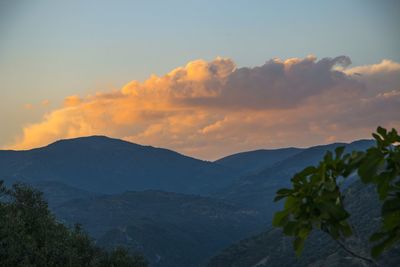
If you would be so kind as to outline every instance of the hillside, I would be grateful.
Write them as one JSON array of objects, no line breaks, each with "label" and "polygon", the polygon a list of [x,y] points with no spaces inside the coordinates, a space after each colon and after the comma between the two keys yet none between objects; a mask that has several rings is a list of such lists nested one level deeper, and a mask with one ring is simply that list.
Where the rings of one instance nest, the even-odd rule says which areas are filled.
[{"label": "hillside", "polygon": [[[319,267],[327,266],[334,267],[361,267],[365,265],[357,259],[348,255],[328,236],[324,233],[320,232],[314,232],[306,242],[304,251],[299,258],[295,256],[292,245],[292,240],[282,234],[280,229],[272,229],[237,243],[222,251],[210,261],[207,267],[247,267],[253,266],[261,267],[265,266],[294,267],[308,266]],[[368,238],[379,226],[380,207],[377,195],[374,187],[366,187],[358,181],[349,187],[345,195],[346,205],[351,215],[350,220],[356,235],[346,242],[352,249],[365,256],[369,254]],[[396,266],[400,261],[400,246],[386,253],[378,260],[381,267],[387,266],[388,267]]]},{"label": "hillside", "polygon": [[280,203],[277,204],[272,201],[277,190],[290,185],[290,179],[294,174],[307,166],[315,164],[320,161],[323,156],[328,150],[332,151],[339,146],[345,146],[347,151],[360,150],[364,150],[374,143],[369,140],[361,140],[349,144],[339,143],[312,147],[302,150],[298,153],[276,163],[270,167],[263,170],[256,174],[242,176],[229,186],[218,192],[215,196],[225,199],[249,208],[255,209],[265,214],[270,218],[274,211],[280,208]]},{"label": "hillside", "polygon": [[152,266],[197,266],[218,251],[232,243],[264,229],[264,225],[257,212],[251,210],[239,208],[231,204],[214,199],[197,196],[163,192],[159,191],[146,191],[142,192],[128,192],[116,195],[73,200],[54,208],[56,216],[68,225],[78,222],[102,245],[106,247],[114,247],[118,245],[124,245],[133,250],[140,250],[152,264]]},{"label": "hillside", "polygon": [[185,193],[196,193],[206,194],[231,183],[234,173],[229,169],[214,163],[199,160],[185,156],[170,150],[148,146],[143,146],[116,139],[100,136],[86,137],[59,141],[45,147],[26,151],[0,151],[0,177],[8,182],[20,180],[30,183],[44,180],[59,182],[84,190],[102,193],[118,193],[128,190],[146,190],[151,189]]},{"label": "hillside", "polygon": [[237,171],[242,175],[246,174],[257,173],[264,169],[268,168],[277,163],[302,151],[304,149],[296,148],[284,148],[280,149],[275,149],[269,150],[263,149],[252,151],[243,152],[227,156],[223,158],[213,161],[223,166],[229,167]]},{"label": "hillside", "polygon": [[62,183],[53,181],[35,181],[30,183],[33,187],[37,189],[44,194],[42,195],[46,201],[51,209],[56,207],[68,201],[75,199],[89,199],[94,197],[101,196],[102,194],[90,192],[66,185]]}]

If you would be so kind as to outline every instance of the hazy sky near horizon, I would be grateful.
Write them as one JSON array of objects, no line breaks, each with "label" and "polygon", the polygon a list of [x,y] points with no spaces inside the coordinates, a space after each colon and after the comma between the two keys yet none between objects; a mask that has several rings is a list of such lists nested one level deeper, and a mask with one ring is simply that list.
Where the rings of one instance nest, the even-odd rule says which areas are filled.
[{"label": "hazy sky near horizon", "polygon": [[24,149],[44,145],[57,139],[96,134],[102,134],[146,144],[167,147],[189,155],[209,159],[242,150],[288,146],[304,146],[335,141],[346,141],[366,137],[379,124],[389,127],[398,127],[400,123],[400,78],[400,2],[387,0],[290,1],[85,1],[0,1],[0,147]]}]

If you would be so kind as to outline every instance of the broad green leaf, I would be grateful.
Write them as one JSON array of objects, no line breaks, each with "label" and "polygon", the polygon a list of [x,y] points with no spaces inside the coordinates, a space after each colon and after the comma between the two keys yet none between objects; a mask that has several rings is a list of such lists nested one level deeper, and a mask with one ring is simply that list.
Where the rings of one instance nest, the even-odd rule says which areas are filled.
[{"label": "broad green leaf", "polygon": [[284,204],[285,209],[289,209],[293,207],[296,203],[297,201],[295,200],[297,199],[291,196],[288,196],[286,200],[285,205]]},{"label": "broad green leaf", "polygon": [[332,192],[333,191],[335,190],[337,185],[335,185],[337,184],[331,181],[327,181],[329,182],[325,182],[324,185],[325,189]]},{"label": "broad green leaf", "polygon": [[341,227],[341,231],[345,237],[348,237],[352,235],[352,230],[350,226],[346,221],[343,221],[340,223]]},{"label": "broad green leaf", "polygon": [[376,174],[377,170],[382,163],[383,161],[383,157],[381,153],[379,151],[375,150],[370,150],[372,151],[368,151],[367,156],[365,157],[358,170],[358,173],[364,183],[368,183],[369,182],[373,179],[375,174]]},{"label": "broad green leaf", "polygon": [[285,221],[288,217],[288,213],[289,214],[287,210],[283,210],[283,211],[276,212],[274,215],[273,222],[272,220],[272,225],[276,227],[283,226],[283,225]]},{"label": "broad green leaf", "polygon": [[387,213],[387,214],[383,216],[383,225],[384,229],[389,230],[389,231],[400,227],[400,211],[393,211],[395,212]]},{"label": "broad green leaf", "polygon": [[284,234],[291,236],[294,235],[296,229],[298,224],[299,223],[294,221],[290,221],[284,226],[283,230]]},{"label": "broad green leaf", "polygon": [[371,252],[372,257],[376,259],[377,258],[378,258],[381,253],[382,255],[382,253],[386,247],[387,246],[383,243],[381,243],[372,247]]},{"label": "broad green leaf", "polygon": [[370,242],[374,242],[379,240],[385,237],[386,235],[386,233],[382,232],[377,232],[373,234],[372,234],[370,238],[369,239]]},{"label": "broad green leaf", "polygon": [[379,126],[377,129],[377,133],[380,134],[384,139],[387,135],[387,130]]},{"label": "broad green leaf", "polygon": [[304,248],[304,245],[305,239],[299,238],[301,237],[296,237],[293,243],[295,251],[297,256],[300,256]]},{"label": "broad green leaf", "polygon": [[285,195],[279,195],[274,198],[274,202],[276,202],[282,199],[288,197]]},{"label": "broad green leaf", "polygon": [[324,157],[324,162],[328,164],[332,162],[333,158],[332,153],[331,151],[327,151]]},{"label": "broad green leaf", "polygon": [[301,174],[303,176],[307,176],[312,174],[316,172],[316,168],[314,166],[310,166],[308,167],[307,167],[300,172],[299,174]]},{"label": "broad green leaf", "polygon": [[379,257],[382,253],[385,250],[389,248],[395,243],[400,240],[398,235],[389,235],[387,239],[386,239],[382,242],[372,247],[371,252],[372,257],[375,258]]},{"label": "broad green leaf", "polygon": [[305,240],[308,236],[311,230],[311,228],[301,228],[301,229],[298,234],[299,237]]},{"label": "broad green leaf", "polygon": [[323,203],[322,205],[325,210],[338,221],[341,221],[347,218],[348,218],[349,215],[345,209],[344,211],[344,208],[340,206],[332,204],[333,203]]},{"label": "broad green leaf", "polygon": [[335,151],[336,157],[339,158],[341,157],[345,149],[345,148],[344,146],[340,146],[336,148]]},{"label": "broad green leaf", "polygon": [[286,195],[291,193],[294,191],[291,189],[284,188],[279,190],[276,192],[276,194],[281,195]]},{"label": "broad green leaf", "polygon": [[377,190],[380,200],[384,200],[388,195],[390,188],[390,184],[387,182],[382,182],[377,185]]},{"label": "broad green leaf", "polygon": [[335,238],[335,240],[339,238],[340,236],[338,226],[334,224],[332,224],[331,226],[330,224],[329,233],[334,240]]},{"label": "broad green leaf", "polygon": [[383,138],[382,140],[381,136],[375,133],[372,134],[372,135],[377,142],[381,144],[382,144]]},{"label": "broad green leaf", "polygon": [[386,216],[385,215],[391,212],[398,211],[400,212],[400,199],[398,198],[392,198],[394,199],[389,199],[384,202],[382,208],[382,215]]}]

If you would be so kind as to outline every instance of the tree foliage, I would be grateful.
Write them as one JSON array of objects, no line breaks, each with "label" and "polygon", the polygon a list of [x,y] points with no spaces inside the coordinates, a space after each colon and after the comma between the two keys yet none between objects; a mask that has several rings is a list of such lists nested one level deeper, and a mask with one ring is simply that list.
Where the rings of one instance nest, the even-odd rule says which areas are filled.
[{"label": "tree foliage", "polygon": [[276,213],[273,220],[274,226],[283,228],[284,234],[294,237],[294,248],[298,256],[302,251],[305,241],[313,229],[319,229],[327,233],[352,255],[370,261],[370,260],[355,254],[340,242],[353,234],[352,228],[348,220],[350,215],[345,208],[341,185],[345,179],[357,173],[363,183],[375,185],[382,204],[381,213],[382,220],[380,229],[369,238],[372,243],[371,256],[376,259],[381,253],[400,242],[400,137],[394,128],[389,133],[385,128],[378,127],[377,132],[372,134],[377,144],[364,151],[354,151],[350,153],[344,153],[345,147],[337,147],[334,153],[328,151],[317,166],[309,166],[293,176],[291,180],[293,187],[277,190],[275,202],[285,198],[284,209]]},{"label": "tree foliage", "polygon": [[148,265],[142,256],[129,254],[125,249],[119,248],[113,251],[108,252],[96,246],[84,231],[77,224],[74,229],[68,229],[62,224],[58,222],[48,209],[47,203],[42,199],[42,193],[24,184],[14,184],[11,189],[5,187],[3,181],[0,181],[0,265],[5,267],[32,266],[44,267],[49,266],[74,266],[123,267],[127,266],[134,267],[143,267]]}]

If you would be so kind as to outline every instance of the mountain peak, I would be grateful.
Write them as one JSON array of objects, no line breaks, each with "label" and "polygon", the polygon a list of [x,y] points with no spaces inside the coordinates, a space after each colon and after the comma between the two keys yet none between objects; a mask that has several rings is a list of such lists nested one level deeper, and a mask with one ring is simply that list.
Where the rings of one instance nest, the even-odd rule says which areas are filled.
[{"label": "mountain peak", "polygon": [[62,149],[71,148],[82,148],[99,149],[101,150],[106,149],[117,150],[122,148],[126,149],[127,148],[154,148],[150,146],[145,146],[119,139],[109,137],[102,135],[92,135],[94,136],[89,136],[73,138],[69,139],[62,139],[54,142],[43,148],[46,149],[55,149],[64,148]]},{"label": "mountain peak", "polygon": [[115,142],[120,142],[133,144],[135,144],[130,142],[115,138],[113,138],[103,135],[93,135],[89,136],[85,136],[73,138],[63,139],[58,140],[50,144],[49,145],[49,146],[62,143],[76,143],[89,142],[93,143],[96,142],[100,143]]},{"label": "mountain peak", "polygon": [[21,151],[17,153],[4,151],[0,157],[0,177],[12,176],[15,181],[24,178],[30,181],[49,180],[63,183],[83,190],[104,193],[111,193],[129,190],[142,190],[153,189],[186,193],[204,193],[223,186],[230,182],[232,174],[231,170],[213,163],[195,159],[167,149],[141,145],[118,139],[99,135],[60,140],[44,147],[26,151]]}]

